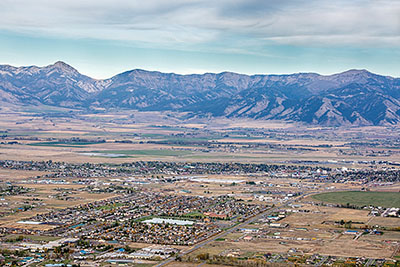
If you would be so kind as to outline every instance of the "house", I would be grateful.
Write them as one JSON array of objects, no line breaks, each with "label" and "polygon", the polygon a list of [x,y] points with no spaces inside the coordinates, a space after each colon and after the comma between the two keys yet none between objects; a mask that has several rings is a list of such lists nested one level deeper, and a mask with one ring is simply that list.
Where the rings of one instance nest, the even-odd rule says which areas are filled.
[{"label": "house", "polygon": [[246,236],[242,239],[245,241],[250,241],[254,238],[251,236]]},{"label": "house", "polygon": [[272,228],[284,228],[288,227],[288,224],[282,223],[284,224],[278,223],[271,223],[268,225]]},{"label": "house", "polygon": [[357,235],[358,233],[358,231],[354,230],[346,230],[343,234],[353,235]]}]

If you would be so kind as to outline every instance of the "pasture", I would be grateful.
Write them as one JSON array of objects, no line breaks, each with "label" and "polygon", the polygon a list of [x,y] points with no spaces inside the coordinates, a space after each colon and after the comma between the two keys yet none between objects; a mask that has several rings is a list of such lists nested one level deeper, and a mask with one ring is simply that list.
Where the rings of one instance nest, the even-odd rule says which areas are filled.
[{"label": "pasture", "polygon": [[369,205],[387,207],[400,207],[400,192],[375,192],[353,191],[344,191],[342,192],[332,192],[313,195],[312,198],[323,202],[330,203],[346,205],[348,204],[360,207]]}]

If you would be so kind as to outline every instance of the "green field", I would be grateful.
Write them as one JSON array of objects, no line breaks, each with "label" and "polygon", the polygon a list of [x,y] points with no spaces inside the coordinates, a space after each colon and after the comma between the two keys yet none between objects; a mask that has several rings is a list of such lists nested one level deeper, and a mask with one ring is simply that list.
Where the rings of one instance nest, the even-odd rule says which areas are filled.
[{"label": "green field", "polygon": [[347,203],[360,207],[369,205],[387,207],[395,207],[400,208],[400,192],[375,192],[353,191],[345,191],[341,192],[334,192],[317,194],[311,197],[315,199],[324,202],[330,203],[341,204],[346,205]]},{"label": "green field", "polygon": [[60,239],[59,237],[44,236],[34,235],[23,235],[11,234],[4,237],[5,240],[12,240],[19,237],[22,237],[29,240],[34,241],[43,241],[45,242],[52,241]]},{"label": "green field", "polygon": [[56,141],[52,142],[41,142],[31,143],[27,145],[34,146],[42,146],[59,147],[83,147],[89,145],[95,144],[99,144],[101,142],[65,142]]},{"label": "green field", "polygon": [[193,152],[189,151],[173,150],[164,149],[162,150],[114,150],[94,151],[90,151],[90,153],[97,153],[114,154],[130,156],[128,155],[152,156],[182,156],[191,154]]},{"label": "green field", "polygon": [[21,108],[21,111],[29,113],[39,114],[48,113],[64,113],[67,115],[65,116],[70,116],[69,112],[74,111],[76,112],[77,110],[66,108],[52,106],[44,105],[41,105],[37,106],[25,106]]}]

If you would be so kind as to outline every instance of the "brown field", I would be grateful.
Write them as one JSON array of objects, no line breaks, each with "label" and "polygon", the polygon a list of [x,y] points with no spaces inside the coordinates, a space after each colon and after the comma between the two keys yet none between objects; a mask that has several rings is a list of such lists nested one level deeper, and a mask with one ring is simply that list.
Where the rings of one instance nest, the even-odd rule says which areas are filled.
[{"label": "brown field", "polygon": [[[79,189],[84,187],[81,185],[65,185],[23,184],[24,187],[36,189],[33,193],[26,194],[22,195],[10,196],[5,197],[5,201],[8,201],[10,207],[17,207],[24,203],[39,203],[42,205],[31,210],[15,213],[1,218],[0,222],[0,226],[9,226],[7,227],[18,226],[19,228],[32,229],[45,229],[52,228],[52,226],[46,225],[39,225],[17,224],[16,222],[27,219],[38,214],[45,213],[53,209],[60,209],[109,198],[116,195],[106,193],[98,194],[92,194],[85,192],[76,191],[72,196],[79,199],[73,200],[61,200],[51,197],[58,193],[60,193],[54,189],[60,188],[71,189]],[[6,207],[1,207],[0,211],[7,211]],[[32,201],[33,197],[41,201]]]},{"label": "brown field", "polygon": [[[0,147],[0,160],[12,160],[59,161],[77,163],[120,163],[134,161],[233,162],[285,164],[307,164],[297,161],[314,161],[323,166],[356,168],[369,166],[369,163],[343,161],[400,161],[400,147],[388,147],[397,130],[384,127],[334,128],[307,127],[299,124],[246,120],[219,119],[212,121],[205,119],[194,119],[180,120],[177,116],[173,118],[166,113],[152,112],[93,114],[75,115],[71,117],[44,117],[31,111],[9,113],[0,115],[1,142]],[[282,229],[271,228],[263,223],[254,223],[247,227],[265,229],[263,238],[255,236],[250,242],[243,239],[247,234],[240,232],[229,233],[225,241],[216,241],[190,254],[191,257],[202,253],[218,254],[231,250],[239,251],[241,256],[251,256],[258,253],[287,253],[294,250],[300,253],[359,257],[391,258],[395,246],[387,241],[400,241],[400,232],[385,230],[383,235],[364,235],[355,240],[353,235],[342,234],[347,229],[334,223],[340,221],[353,221],[352,227],[357,230],[365,226],[393,228],[399,226],[398,218],[370,217],[367,210],[348,209],[313,205],[311,196],[299,201],[303,209],[309,209],[311,213],[292,213],[280,222],[290,226]],[[207,175],[199,181],[182,180],[176,183],[144,185],[144,188],[171,194],[199,196],[215,196],[229,194],[253,203],[270,205],[274,204],[254,200],[254,196],[260,190],[292,192],[322,192],[326,190],[359,189],[363,186],[357,183],[337,184],[310,182],[288,178],[276,179],[264,176],[236,175]],[[0,226],[16,226],[29,229],[48,229],[54,226],[17,224],[18,221],[27,219],[37,214],[112,197],[114,194],[94,194],[80,190],[86,186],[69,184],[28,184],[21,180],[45,174],[43,172],[0,169],[0,182],[11,181],[18,185],[33,189],[31,193],[15,196],[5,196],[3,201],[9,204],[0,207],[0,212],[9,212],[24,205],[38,205],[35,209],[10,214],[0,219]],[[78,138],[91,141],[106,140],[105,143],[87,144],[67,142],[63,139]],[[118,151],[125,151],[122,157],[89,156],[81,153],[102,153],[119,154]],[[71,192],[72,200],[55,199],[60,189]],[[254,188],[245,181],[261,181],[271,186]],[[187,263],[173,262],[170,266],[186,267],[197,266],[202,263]],[[379,188],[388,191],[400,191],[400,184]],[[149,244],[129,243],[132,248],[143,248]],[[355,141],[364,140],[366,145],[350,145]],[[367,143],[386,142],[377,148]],[[111,182],[109,178],[99,178],[100,182]],[[115,143],[127,139],[132,143]],[[274,235],[287,238],[273,239]],[[156,144],[161,141],[170,143]],[[204,267],[216,266],[204,264]]]},{"label": "brown field", "polygon": [[[382,235],[369,235],[361,236],[358,240],[354,240],[354,236],[341,234],[345,229],[332,225],[324,224],[325,220],[340,219],[358,221],[362,220],[366,222],[368,219],[364,211],[323,207],[317,207],[323,213],[307,214],[294,213],[280,222],[284,223],[288,223],[290,227],[282,229],[270,228],[271,235],[276,235],[287,238],[306,238],[311,240],[269,239],[255,237],[250,241],[245,241],[241,238],[249,234],[241,233],[235,233],[228,235],[224,242],[215,242],[191,254],[194,256],[203,253],[220,254],[228,250],[239,251],[241,255],[269,253],[286,253],[294,249],[299,252],[305,253],[310,255],[316,253],[323,255],[330,255],[346,257],[355,257],[390,258],[395,248],[395,246],[386,243],[387,240],[399,240],[400,236],[398,232],[387,231]],[[264,226],[255,224],[253,227],[259,228]],[[308,206],[302,207],[304,208],[315,210]]]},{"label": "brown field", "polygon": [[[182,121],[178,119],[174,119],[166,113],[150,112],[139,112],[131,119],[131,113],[118,112],[105,114],[87,114],[76,116],[72,118],[62,117],[44,117],[38,116],[32,111],[27,112],[14,112],[10,114],[0,114],[0,129],[7,130],[7,141],[19,141],[19,145],[0,145],[0,159],[29,160],[62,160],[70,162],[113,162],[118,163],[136,160],[201,161],[207,161],[274,162],[282,162],[290,160],[310,160],[325,161],[360,160],[371,159],[362,154],[364,150],[356,151],[354,155],[341,155],[338,150],[352,150],[347,144],[352,135],[358,137],[364,135],[366,140],[390,135],[388,129],[384,127],[368,127],[332,129],[328,128],[308,127],[298,124],[267,121],[258,121],[238,119],[219,119],[212,121],[204,119]],[[298,149],[312,149],[315,151],[276,149],[250,149],[246,148],[233,152],[214,151],[204,152],[199,151],[197,146],[167,145],[140,143],[155,140],[161,140],[188,133],[195,133],[197,138],[203,138],[220,143],[228,142],[235,144],[238,148],[244,144],[280,144]],[[107,158],[81,155],[80,152],[110,150],[137,150],[170,149],[172,148],[191,149],[190,155],[182,156],[132,155],[125,158]],[[101,144],[85,145],[81,147],[73,147],[29,146],[28,144],[38,142],[33,140],[20,140],[33,137],[38,138],[40,142],[47,138],[67,138],[76,137],[95,140],[104,139],[108,142]],[[242,136],[235,134],[231,135],[241,138],[224,137],[222,136],[240,127],[243,132],[260,129],[274,132],[273,136]],[[400,149],[391,148],[390,160],[400,161]],[[114,140],[133,140],[133,144],[116,144]],[[378,154],[372,159],[377,160],[387,160],[389,156]],[[315,147],[320,145],[329,145],[329,147]],[[184,140],[191,140],[191,136],[187,136]]]},{"label": "brown field", "polygon": [[35,171],[29,171],[29,172],[21,170],[4,169],[0,169],[0,180],[7,181],[16,181],[28,178],[38,176],[45,174],[45,172]]}]

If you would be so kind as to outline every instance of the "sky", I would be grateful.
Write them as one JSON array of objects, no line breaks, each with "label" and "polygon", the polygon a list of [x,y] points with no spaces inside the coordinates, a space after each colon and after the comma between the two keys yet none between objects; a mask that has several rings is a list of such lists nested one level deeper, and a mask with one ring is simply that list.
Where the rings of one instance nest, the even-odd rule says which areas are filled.
[{"label": "sky", "polygon": [[48,65],[60,60],[72,65],[82,73],[95,78],[107,78],[124,71],[138,68],[183,74],[230,71],[248,74],[276,74],[302,72],[315,72],[323,74],[337,73],[350,69],[365,69],[380,74],[400,77],[400,0],[209,0],[11,0],[0,0],[0,64],[19,66],[35,65],[40,66]]}]

